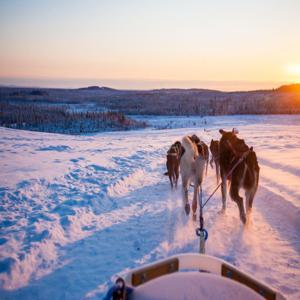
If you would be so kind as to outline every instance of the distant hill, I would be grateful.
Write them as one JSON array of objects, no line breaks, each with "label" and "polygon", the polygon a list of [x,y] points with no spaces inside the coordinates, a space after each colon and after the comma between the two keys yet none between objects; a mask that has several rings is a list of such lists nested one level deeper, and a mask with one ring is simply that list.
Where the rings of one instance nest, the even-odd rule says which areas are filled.
[{"label": "distant hill", "polygon": [[90,86],[77,89],[52,89],[6,88],[0,88],[0,101],[7,101],[9,102],[62,105],[77,105],[86,110],[115,111],[121,112],[125,114],[140,115],[221,115],[244,114],[300,114],[300,84],[295,84],[278,87],[277,89],[267,90],[245,91],[226,92],[214,90],[202,89],[166,89],[144,90],[119,90],[108,87]]},{"label": "distant hill", "polygon": [[107,87],[91,86],[86,87],[78,88],[78,90],[85,90],[98,91],[96,90],[103,91],[116,91],[115,89]]},{"label": "distant hill", "polygon": [[280,86],[277,90],[277,91],[284,92],[300,92],[300,83],[296,83],[298,84],[293,84]]}]

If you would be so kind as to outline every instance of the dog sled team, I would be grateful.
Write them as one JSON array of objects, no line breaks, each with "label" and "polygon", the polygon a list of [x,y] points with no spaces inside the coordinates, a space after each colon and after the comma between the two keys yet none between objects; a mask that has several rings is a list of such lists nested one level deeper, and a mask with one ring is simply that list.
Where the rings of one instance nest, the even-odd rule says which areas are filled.
[{"label": "dog sled team", "polygon": [[[198,197],[200,188],[204,179],[204,174],[207,174],[208,164],[215,165],[217,185],[221,178],[222,206],[222,212],[225,212],[226,208],[227,186],[229,186],[229,193],[231,198],[238,206],[241,221],[246,224],[247,216],[251,211],[254,197],[258,187],[259,175],[259,168],[256,155],[252,148],[247,145],[244,140],[239,138],[237,130],[227,131],[219,129],[221,136],[220,140],[211,140],[209,148],[199,137],[195,135],[183,137],[182,141],[176,141],[170,148],[167,153],[167,172],[164,174],[169,176],[171,188],[177,188],[179,174],[181,175],[184,205],[186,213],[190,214],[190,205],[188,197],[188,189],[192,184],[194,190],[192,204],[192,210],[194,217],[196,214]],[[239,194],[241,188],[245,190],[246,209],[245,211],[243,198]],[[209,163],[209,149],[211,154],[211,158]]]}]

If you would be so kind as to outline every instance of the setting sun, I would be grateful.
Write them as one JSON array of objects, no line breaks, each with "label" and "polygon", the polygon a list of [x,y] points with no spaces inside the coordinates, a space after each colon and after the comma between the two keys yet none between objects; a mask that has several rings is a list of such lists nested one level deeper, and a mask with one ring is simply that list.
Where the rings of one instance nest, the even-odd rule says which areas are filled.
[{"label": "setting sun", "polygon": [[300,64],[295,64],[291,65],[288,65],[286,68],[287,72],[291,75],[299,75],[300,77]]},{"label": "setting sun", "polygon": [[286,65],[285,70],[286,73],[288,77],[288,80],[294,82],[299,82],[300,80],[300,63],[296,63],[298,64],[292,64]]}]

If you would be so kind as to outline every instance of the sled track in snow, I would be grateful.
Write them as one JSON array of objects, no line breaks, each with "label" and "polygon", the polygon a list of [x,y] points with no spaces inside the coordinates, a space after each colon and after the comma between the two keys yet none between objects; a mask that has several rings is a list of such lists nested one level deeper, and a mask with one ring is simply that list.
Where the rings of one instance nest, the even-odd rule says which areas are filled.
[{"label": "sled track in snow", "polygon": [[[0,277],[1,284],[0,295],[3,299],[30,299],[34,296],[43,299],[64,297],[68,299],[98,298],[102,296],[112,277],[138,265],[181,252],[198,251],[199,241],[194,234],[199,222],[186,217],[182,207],[181,190],[171,191],[167,177],[163,176],[165,169],[165,153],[169,145],[184,135],[195,132],[207,142],[212,138],[219,138],[216,129],[205,132],[192,129],[183,129],[141,132],[116,133],[87,137],[74,137],[1,129],[0,141],[3,145],[1,155],[2,173],[0,190],[1,200]],[[209,238],[206,247],[207,253],[221,257],[280,290],[290,299],[300,298],[299,280],[300,276],[299,196],[300,189],[294,181],[298,179],[300,171],[299,151],[300,143],[297,138],[300,134],[300,126],[284,128],[251,124],[239,127],[240,133],[257,150],[261,171],[260,186],[254,202],[253,215],[246,228],[240,222],[236,205],[229,198],[227,212],[223,215],[218,214],[221,207],[221,194],[219,190],[204,209],[205,225],[209,232]],[[204,183],[204,199],[216,185],[215,172],[209,168],[209,173]],[[278,134],[281,138],[278,145]]]}]

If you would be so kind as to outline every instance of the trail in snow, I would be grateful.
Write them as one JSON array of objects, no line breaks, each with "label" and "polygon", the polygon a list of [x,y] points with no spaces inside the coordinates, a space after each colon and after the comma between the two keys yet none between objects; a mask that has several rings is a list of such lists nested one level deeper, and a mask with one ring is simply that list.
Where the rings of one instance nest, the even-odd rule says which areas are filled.
[{"label": "trail in snow", "polygon": [[[229,199],[226,215],[217,214],[221,206],[220,190],[205,208],[205,223],[210,235],[206,247],[207,253],[223,258],[278,289],[291,299],[300,299],[300,186],[298,182],[300,173],[300,116],[260,116],[236,117],[209,117],[204,123],[202,118],[180,118],[180,126],[195,124],[203,127],[107,133],[90,136],[70,136],[22,131],[0,128],[0,193],[1,201],[0,220],[1,224],[0,241],[0,299],[60,299],[100,299],[113,278],[132,267],[180,252],[198,251],[199,243],[194,232],[198,224],[190,217],[186,217],[182,207],[181,190],[171,191],[167,177],[163,176],[165,169],[165,154],[170,144],[187,134],[196,133],[207,142],[212,138],[219,138],[218,128],[228,129],[236,126],[249,145],[253,145],[257,153],[261,170],[260,186],[254,202],[254,208],[251,222],[245,228],[240,222],[236,205]],[[209,173],[204,183],[204,197],[208,196],[216,184],[215,171],[209,168]],[[170,118],[152,118],[154,125],[163,128],[170,123]]]}]

